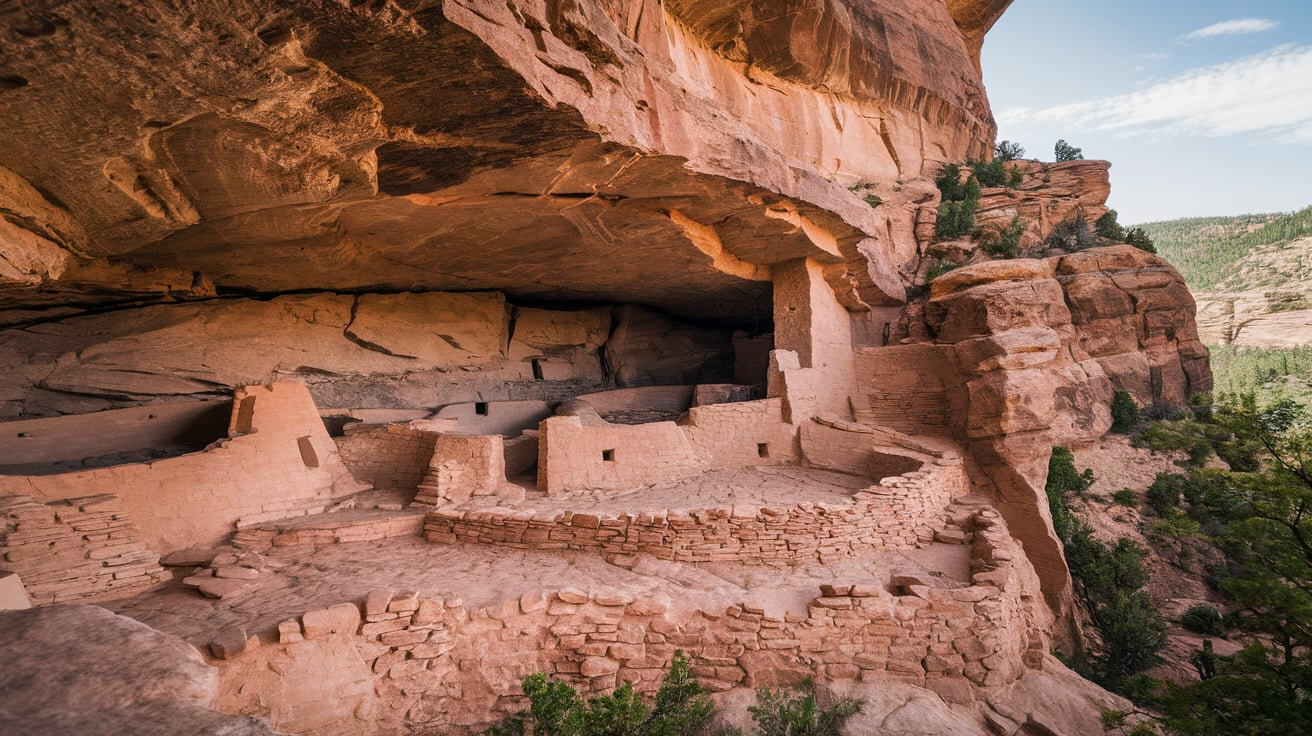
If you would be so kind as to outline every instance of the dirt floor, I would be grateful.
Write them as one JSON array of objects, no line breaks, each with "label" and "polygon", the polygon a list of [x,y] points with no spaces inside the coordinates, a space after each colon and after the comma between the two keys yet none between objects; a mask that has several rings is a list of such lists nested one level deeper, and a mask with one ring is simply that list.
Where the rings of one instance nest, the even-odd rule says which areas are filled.
[{"label": "dirt floor", "polygon": [[526,489],[524,497],[513,496],[509,498],[478,497],[456,508],[479,509],[500,503],[542,512],[571,511],[609,516],[629,512],[676,510],[686,511],[742,505],[786,507],[802,503],[848,503],[853,493],[867,488],[878,481],[870,478],[832,471],[794,466],[765,466],[715,470],[625,491],[579,492],[550,497],[536,490],[536,485],[526,478],[516,478],[514,483]]},{"label": "dirt floor", "polygon": [[619,567],[587,553],[517,550],[479,545],[446,545],[429,543],[417,537],[306,547],[274,547],[266,556],[267,567],[246,591],[221,600],[207,598],[178,580],[105,606],[203,647],[219,632],[242,625],[251,633],[272,628],[282,621],[312,610],[347,601],[360,601],[372,590],[387,589],[461,598],[467,607],[481,607],[520,596],[527,591],[576,587],[593,591],[611,589],[633,595],[666,595],[677,609],[718,611],[744,601],[761,606],[774,616],[789,611],[803,616],[822,582],[886,584],[893,573],[914,572],[939,582],[942,587],[962,587],[969,579],[969,546],[934,544],[904,553],[888,553],[875,558],[799,565],[788,569],[742,565],[690,565],[641,556],[631,568]]}]

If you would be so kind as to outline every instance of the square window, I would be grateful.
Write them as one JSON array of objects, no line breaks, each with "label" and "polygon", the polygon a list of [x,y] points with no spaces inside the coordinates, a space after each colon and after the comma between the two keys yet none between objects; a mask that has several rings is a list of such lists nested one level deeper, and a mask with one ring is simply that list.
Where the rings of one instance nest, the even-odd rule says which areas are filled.
[{"label": "square window", "polygon": [[489,407],[487,402],[475,402],[475,411],[476,415],[483,416],[487,416],[489,411]]},{"label": "square window", "polygon": [[769,443],[758,443],[757,446],[758,456],[762,458],[769,458]]},{"label": "square window", "polygon": [[602,450],[602,457],[603,461],[611,462],[615,460],[615,450],[613,449]]}]

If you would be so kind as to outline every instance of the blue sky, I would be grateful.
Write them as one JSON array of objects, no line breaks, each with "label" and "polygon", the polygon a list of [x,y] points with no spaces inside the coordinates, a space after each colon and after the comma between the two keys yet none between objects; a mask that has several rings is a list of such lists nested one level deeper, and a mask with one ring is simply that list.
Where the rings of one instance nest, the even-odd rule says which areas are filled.
[{"label": "blue sky", "polygon": [[1021,142],[1029,157],[1052,160],[1054,142],[1061,137],[1083,149],[1085,157],[1112,161],[1112,205],[1124,224],[1191,216],[1290,211],[1312,205],[1312,0],[1174,0],[1016,0],[985,39],[982,62],[985,80],[1001,138]]}]

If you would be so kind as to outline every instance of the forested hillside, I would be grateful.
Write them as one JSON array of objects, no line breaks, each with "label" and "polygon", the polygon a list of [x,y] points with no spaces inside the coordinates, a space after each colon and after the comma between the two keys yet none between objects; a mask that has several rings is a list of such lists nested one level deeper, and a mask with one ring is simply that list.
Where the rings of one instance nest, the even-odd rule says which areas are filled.
[{"label": "forested hillside", "polygon": [[[1286,250],[1298,239],[1312,236],[1312,206],[1293,213],[1255,214],[1226,217],[1191,218],[1151,223],[1140,225],[1153,239],[1160,254],[1177,267],[1194,291],[1233,290],[1241,291],[1257,286],[1278,286],[1304,275],[1302,266],[1293,273],[1287,269],[1243,268],[1243,262],[1254,253]],[[1312,270],[1312,253],[1304,266],[1300,257],[1295,263]]]}]

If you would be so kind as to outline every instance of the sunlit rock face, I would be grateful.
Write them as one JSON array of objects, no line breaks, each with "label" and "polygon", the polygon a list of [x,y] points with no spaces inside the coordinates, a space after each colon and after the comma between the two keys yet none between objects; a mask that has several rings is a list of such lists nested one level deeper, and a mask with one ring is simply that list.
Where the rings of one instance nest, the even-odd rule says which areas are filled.
[{"label": "sunlit rock face", "polygon": [[[522,677],[535,670],[588,678],[591,692],[631,678],[648,690],[679,645],[717,691],[786,684],[804,677],[931,688],[934,702],[994,704],[990,727],[1063,732],[1118,704],[1026,695],[1052,646],[1071,642],[1070,581],[1042,494],[1051,446],[1101,436],[1113,389],[1128,389],[1143,403],[1179,402],[1210,383],[1187,289],[1166,264],[1125,246],[1036,259],[992,260],[981,236],[935,242],[941,164],[989,157],[996,131],[978,71],[981,42],[1011,0],[316,0],[0,3],[0,419],[9,429],[0,453],[0,494],[29,537],[0,535],[0,558],[28,553],[24,578],[46,598],[109,590],[126,610],[163,628],[178,627],[225,665],[220,705],[297,733],[478,732],[517,705]],[[1020,187],[985,190],[977,225],[990,232],[1024,218],[1028,247],[1077,214],[1093,221],[1107,209],[1107,162],[1019,163]],[[136,582],[96,567],[104,540],[145,539]],[[177,600],[160,606],[125,591],[153,584],[160,565],[190,570]],[[854,478],[846,492],[807,502],[799,479],[818,469]],[[365,569],[312,556],[350,540],[372,543]],[[28,548],[36,533],[74,540],[52,570]],[[687,510],[702,491],[728,493],[732,506]],[[575,630],[566,629],[597,614],[630,628]],[[325,575],[307,578],[272,557],[286,552]],[[314,599],[267,594],[285,583],[314,589]],[[913,552],[927,552],[924,574],[900,574]],[[948,254],[965,267],[926,283]],[[384,568],[408,594],[376,589]],[[1086,718],[1044,715],[1039,699]]]},{"label": "sunlit rock face", "polygon": [[853,301],[886,303],[902,297],[897,269],[914,256],[914,244],[891,236],[907,216],[895,208],[873,209],[845,188],[923,175],[929,162],[985,153],[995,132],[971,46],[1000,10],[937,2],[610,2],[606,1],[325,3],[252,3],[120,4],[111,11],[89,0],[0,9],[0,121],[5,145],[0,150],[0,304],[10,307],[101,304],[117,300],[200,298],[227,291],[499,289],[516,299],[638,302],[683,315],[750,321],[769,300],[759,268],[806,255],[833,264],[832,282],[847,284]]}]

